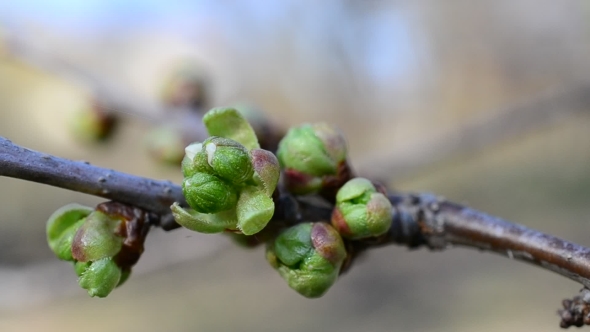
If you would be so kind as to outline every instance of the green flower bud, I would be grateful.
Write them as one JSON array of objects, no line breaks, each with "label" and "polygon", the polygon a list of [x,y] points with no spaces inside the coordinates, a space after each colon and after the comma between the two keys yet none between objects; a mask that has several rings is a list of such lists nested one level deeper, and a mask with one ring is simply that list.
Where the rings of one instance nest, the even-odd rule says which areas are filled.
[{"label": "green flower bud", "polygon": [[110,258],[105,258],[92,262],[81,274],[77,283],[84,289],[86,289],[91,297],[97,296],[98,297],[105,297],[115,288],[116,288],[120,281],[122,276],[121,268]]},{"label": "green flower bud", "polygon": [[246,148],[237,142],[230,139],[215,136],[209,138],[203,142],[202,147],[207,156],[207,161],[217,176],[235,185],[242,185],[251,179],[254,172],[250,156]]},{"label": "green flower bud", "polygon": [[321,189],[324,177],[329,176],[336,176],[339,170],[339,166],[346,161],[346,144],[342,135],[338,133],[335,129],[326,124],[306,124],[299,127],[291,128],[279,144],[277,154],[280,164],[285,170],[285,176],[286,184],[291,192],[298,194],[305,194],[317,192]]},{"label": "green flower bud", "polygon": [[267,249],[266,257],[269,262],[287,282],[290,287],[306,297],[313,298],[320,297],[331,287],[338,277],[341,267],[346,257],[346,251],[342,239],[336,230],[326,223],[302,223],[283,231]]},{"label": "green flower bud", "polygon": [[377,192],[376,188],[369,180],[362,178],[354,178],[341,187],[336,196],[336,205],[331,218],[332,224],[343,237],[351,239],[359,239],[378,236],[387,232],[391,226],[392,220],[391,212],[392,208],[390,201],[381,193]]},{"label": "green flower bud", "polygon": [[252,161],[248,152],[245,147],[233,140],[220,137],[211,137],[201,143],[195,143],[191,144],[185,148],[185,157],[182,162],[182,170],[185,177],[191,176],[199,172],[211,174],[216,176],[232,185],[241,186],[246,184],[246,182],[251,182],[254,171]]},{"label": "green flower bud", "polygon": [[56,211],[49,217],[46,228],[47,238],[49,246],[54,253],[60,260],[73,261],[72,252],[72,242],[77,231],[84,221],[84,218],[92,212],[92,209],[78,204],[69,204]]},{"label": "green flower bud", "polygon": [[205,173],[197,173],[192,176],[185,178],[182,185],[184,195],[189,205],[198,212],[205,213],[214,213],[230,209],[236,206],[237,200],[237,192],[233,187],[215,176]]}]

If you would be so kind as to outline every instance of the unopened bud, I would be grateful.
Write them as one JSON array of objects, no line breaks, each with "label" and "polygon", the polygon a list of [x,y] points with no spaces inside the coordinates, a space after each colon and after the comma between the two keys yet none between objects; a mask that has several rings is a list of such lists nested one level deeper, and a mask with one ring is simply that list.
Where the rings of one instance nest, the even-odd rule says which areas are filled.
[{"label": "unopened bud", "polygon": [[184,177],[183,192],[188,204],[193,209],[185,209],[176,203],[171,206],[174,218],[181,225],[189,229],[205,233],[217,233],[225,230],[240,231],[246,235],[252,235],[261,231],[274,215],[274,204],[272,196],[278,182],[280,171],[277,158],[270,152],[260,149],[254,132],[246,120],[235,109],[219,108],[210,110],[204,117],[203,121],[210,134],[215,135],[200,143],[193,143],[185,148],[185,156],[182,162],[182,169]]},{"label": "unopened bud", "polygon": [[285,170],[285,178],[288,189],[295,194],[305,194],[319,192],[322,188],[324,177],[331,176],[337,176],[341,164],[346,163],[346,143],[342,135],[335,129],[326,124],[307,124],[299,127],[291,128],[279,144],[277,155],[281,165]]},{"label": "unopened bud", "polygon": [[353,239],[359,239],[378,236],[387,232],[391,226],[392,220],[391,211],[392,207],[390,201],[381,193],[377,192],[376,188],[369,180],[362,178],[354,178],[346,183],[338,192],[336,196],[336,205],[333,212],[331,221],[333,225],[343,237]]},{"label": "unopened bud", "polygon": [[183,180],[183,193],[189,205],[197,211],[203,213],[214,213],[234,208],[237,202],[237,194],[235,189],[230,185],[215,176],[204,173],[198,173]]},{"label": "unopened bud", "polygon": [[336,230],[326,223],[302,223],[283,231],[267,249],[267,259],[272,266],[277,269],[280,275],[286,280],[290,287],[306,297],[313,298],[322,296],[333,284],[337,279],[341,267],[346,257],[346,251],[342,239]]},{"label": "unopened bud", "polygon": [[221,178],[235,185],[243,185],[252,178],[254,172],[251,159],[249,154],[245,147],[237,142],[230,139],[215,136],[209,138],[202,143],[203,152],[206,154],[208,163],[216,174]]},{"label": "unopened bud", "polygon": [[49,245],[59,258],[73,262],[75,271],[79,278],[79,284],[92,296],[105,297],[129,276],[132,267],[138,260],[143,250],[143,245],[149,229],[149,220],[152,215],[140,209],[115,202],[106,202],[98,205],[95,210],[75,204],[68,205],[56,211],[49,219],[47,226],[47,233]]}]

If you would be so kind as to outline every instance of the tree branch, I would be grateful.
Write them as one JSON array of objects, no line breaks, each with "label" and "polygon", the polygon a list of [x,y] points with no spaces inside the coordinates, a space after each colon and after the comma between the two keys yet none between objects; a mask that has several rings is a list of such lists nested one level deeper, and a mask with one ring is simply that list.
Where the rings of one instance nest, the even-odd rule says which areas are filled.
[{"label": "tree branch", "polygon": [[[433,250],[442,250],[457,245],[495,252],[516,260],[527,262],[557,273],[590,288],[590,249],[504,220],[446,200],[431,194],[394,194],[389,196],[394,207],[392,211],[393,224],[389,232],[380,238],[362,241],[351,241],[350,246],[353,257],[372,247],[398,243],[413,248],[425,246]],[[158,226],[168,230],[179,227],[170,216],[169,206],[176,201],[186,206],[181,187],[169,181],[160,181],[127,174],[91,165],[85,162],[65,159],[30,150],[14,144],[6,138],[0,137],[0,175],[46,184],[97,196],[136,206],[163,216]],[[331,205],[319,205],[313,201],[295,199],[289,195],[284,194],[277,197],[274,221],[283,221],[289,224],[304,221],[317,221],[330,219]]]},{"label": "tree branch", "polygon": [[[35,151],[18,146],[6,138],[0,136],[0,175],[44,184],[105,198],[141,208],[147,211],[153,212],[161,216],[159,222],[155,225],[165,230],[171,230],[181,227],[174,221],[169,206],[178,201],[182,206],[188,206],[185,200],[180,186],[169,181],[146,178],[120,172],[92,165],[87,162],[70,160]],[[314,221],[330,219],[331,209],[327,207],[318,206],[312,202],[298,201],[288,195],[279,197],[277,208],[275,212],[275,219],[286,220],[291,223],[297,223],[303,220]]]},{"label": "tree branch", "polygon": [[391,244],[405,244],[411,248],[426,246],[433,250],[442,250],[456,246],[470,247],[476,249],[494,252],[515,260],[526,262],[557,273],[590,288],[590,249],[532,229],[484,213],[446,200],[431,194],[398,194],[389,196],[394,207],[393,216],[393,225],[388,234],[377,240],[358,244],[360,252],[370,247]]},{"label": "tree branch", "polygon": [[135,206],[159,214],[170,214],[169,206],[176,201],[186,206],[181,187],[169,181],[160,181],[127,174],[91,165],[83,161],[74,161],[57,157],[20,147],[4,137],[0,137],[0,176],[6,176],[40,183],[101,197]]}]

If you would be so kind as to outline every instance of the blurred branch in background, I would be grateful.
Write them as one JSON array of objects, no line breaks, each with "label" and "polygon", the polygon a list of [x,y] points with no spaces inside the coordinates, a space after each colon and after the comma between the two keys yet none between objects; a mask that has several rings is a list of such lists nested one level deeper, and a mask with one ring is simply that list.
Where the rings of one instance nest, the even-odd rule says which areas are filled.
[{"label": "blurred branch in background", "polygon": [[558,86],[550,88],[541,93],[516,104],[505,107],[500,111],[490,111],[437,137],[429,137],[424,140],[409,140],[403,151],[396,151],[395,155],[385,152],[378,157],[367,157],[359,167],[362,173],[370,174],[376,178],[383,179],[397,179],[405,177],[413,173],[419,173],[426,168],[436,167],[436,164],[449,160],[456,156],[479,152],[490,147],[525,135],[529,132],[554,124],[567,118],[579,114],[590,114],[590,82],[579,82],[562,86]]},{"label": "blurred branch in background", "polygon": [[129,91],[123,87],[117,86],[112,82],[106,83],[101,81],[89,73],[62,59],[61,59],[14,33],[10,34],[7,33],[4,39],[7,54],[17,59],[42,70],[49,72],[71,82],[88,89],[91,95],[111,110],[132,116],[136,120],[146,121],[156,123],[163,118],[163,113],[150,103],[143,103],[142,99],[130,95]]},{"label": "blurred branch in background", "polygon": [[207,137],[203,135],[204,128],[201,122],[201,116],[203,109],[209,106],[205,104],[198,104],[196,110],[191,105],[177,104],[159,105],[148,101],[144,98],[135,94],[127,87],[118,83],[114,80],[105,81],[91,72],[70,62],[43,48],[38,46],[33,42],[15,33],[7,34],[4,39],[7,54],[19,61],[23,61],[31,66],[48,72],[88,90],[90,102],[95,103],[106,113],[113,116],[124,116],[131,121],[142,121],[154,126],[169,127],[179,131],[184,143],[202,140]]},{"label": "blurred branch in background", "polygon": [[[558,122],[576,114],[588,113],[590,102],[590,82],[579,81],[562,85],[557,84],[519,102],[496,110],[486,112],[451,130],[434,136],[425,136],[405,142],[401,151],[395,151],[395,156],[387,152],[380,152],[378,157],[367,155],[357,166],[362,173],[380,179],[396,179],[406,177],[450,159],[457,155],[476,153],[494,145],[525,135],[529,132]],[[59,76],[89,87],[101,104],[107,105],[107,110],[129,116],[131,120],[140,120],[155,124],[168,121],[178,123],[190,138],[189,142],[205,139],[199,115],[192,111],[174,112],[162,106],[158,107],[137,96],[130,96],[125,87],[115,87],[112,82],[103,82],[89,72],[38,48],[32,43],[15,35],[9,35],[6,39],[10,54],[38,68],[49,71]]]}]

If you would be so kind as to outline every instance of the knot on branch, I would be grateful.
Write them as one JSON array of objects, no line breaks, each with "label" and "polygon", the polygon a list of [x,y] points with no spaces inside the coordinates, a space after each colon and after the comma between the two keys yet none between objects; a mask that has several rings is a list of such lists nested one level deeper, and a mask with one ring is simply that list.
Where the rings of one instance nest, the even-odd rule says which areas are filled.
[{"label": "knot on branch", "polygon": [[568,328],[571,326],[581,327],[584,325],[590,325],[590,289],[585,288],[580,291],[580,293],[572,299],[566,299],[562,301],[563,309],[557,311],[561,319],[560,326],[562,328]]},{"label": "knot on branch", "polygon": [[426,194],[394,195],[390,195],[389,198],[393,206],[392,213],[392,226],[383,241],[403,244],[411,248],[416,248],[423,245],[427,245],[430,249],[439,250],[446,248],[447,244],[445,237],[444,219],[439,215],[440,207],[444,201],[441,197],[428,193]]}]

